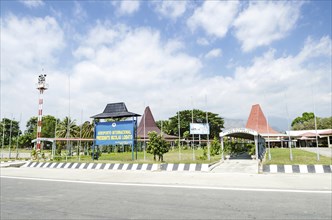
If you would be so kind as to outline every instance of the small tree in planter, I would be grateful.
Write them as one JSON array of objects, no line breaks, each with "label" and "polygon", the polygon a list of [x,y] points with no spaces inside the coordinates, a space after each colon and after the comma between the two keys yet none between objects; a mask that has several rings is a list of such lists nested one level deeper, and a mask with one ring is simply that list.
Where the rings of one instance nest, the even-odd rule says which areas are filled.
[{"label": "small tree in planter", "polygon": [[156,156],[158,156],[159,161],[163,162],[163,155],[168,152],[170,147],[168,142],[167,142],[163,139],[162,135],[158,135],[157,132],[153,132],[155,131],[147,133],[149,137],[149,141],[147,144],[147,152],[154,155],[154,160],[156,160]]},{"label": "small tree in planter", "polygon": [[228,159],[231,157],[231,151],[232,147],[231,143],[226,143],[224,146],[223,152],[227,160]]}]

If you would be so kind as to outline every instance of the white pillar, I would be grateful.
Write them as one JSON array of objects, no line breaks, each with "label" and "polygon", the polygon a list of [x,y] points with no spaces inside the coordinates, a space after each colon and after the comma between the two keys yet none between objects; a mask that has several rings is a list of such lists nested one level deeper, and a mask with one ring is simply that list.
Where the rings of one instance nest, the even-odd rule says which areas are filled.
[{"label": "white pillar", "polygon": [[254,136],[255,145],[255,149],[257,150],[255,150],[256,160],[258,160],[258,136]]}]

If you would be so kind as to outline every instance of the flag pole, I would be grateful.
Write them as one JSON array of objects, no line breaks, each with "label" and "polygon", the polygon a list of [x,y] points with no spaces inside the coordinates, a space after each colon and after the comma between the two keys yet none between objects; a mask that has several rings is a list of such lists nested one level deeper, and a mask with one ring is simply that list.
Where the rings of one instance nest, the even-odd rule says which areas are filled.
[{"label": "flag pole", "polygon": [[[193,158],[194,162],[195,161],[195,157],[194,144],[194,134],[192,134],[192,144]],[[194,123],[194,114],[193,101],[191,96],[192,110],[192,123]]]},{"label": "flag pole", "polygon": [[181,151],[180,136],[181,132],[180,131],[181,128],[180,123],[180,111],[178,111],[178,141],[179,155],[179,160],[181,160]]},{"label": "flag pole", "polygon": [[209,125],[208,115],[207,106],[207,94],[205,97],[206,113],[206,124],[208,129],[207,132],[207,142],[208,154],[208,158],[209,162],[211,160],[210,149],[210,143],[209,136],[210,132]]}]

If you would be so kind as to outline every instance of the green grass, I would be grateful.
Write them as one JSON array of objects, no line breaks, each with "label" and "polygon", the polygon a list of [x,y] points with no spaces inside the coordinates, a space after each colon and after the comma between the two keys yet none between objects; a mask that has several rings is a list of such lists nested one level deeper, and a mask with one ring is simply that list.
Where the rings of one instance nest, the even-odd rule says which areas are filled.
[{"label": "green grass", "polygon": [[[153,155],[146,153],[144,158],[144,152],[137,152],[137,160],[136,157],[136,152],[134,152],[134,160],[132,160],[132,152],[123,152],[119,153],[102,153],[98,160],[94,160],[94,162],[103,163],[160,163],[157,156],[157,161],[153,161]],[[173,151],[172,150],[165,154],[164,155],[164,159],[163,163],[213,163],[218,161],[221,159],[221,155],[212,156],[210,161],[206,159],[202,159],[203,154],[203,150],[199,149],[195,150],[195,160],[193,160],[193,150],[181,150],[181,159],[179,159],[179,152],[177,149]],[[80,155],[80,162],[93,162],[91,156],[85,156]],[[78,156],[74,156],[72,157],[67,157],[67,162],[78,162]],[[65,157],[62,157],[61,162],[65,161]]]},{"label": "green grass", "polygon": [[292,149],[293,160],[291,162],[290,157],[290,150],[287,148],[271,148],[271,160],[268,160],[268,150],[267,150],[265,159],[264,164],[268,165],[271,164],[284,165],[282,164],[289,165],[305,165],[314,164],[331,165],[332,163],[332,158],[327,157],[323,156],[320,155],[320,159],[318,162],[316,153],[308,152],[304,150],[298,149]]}]

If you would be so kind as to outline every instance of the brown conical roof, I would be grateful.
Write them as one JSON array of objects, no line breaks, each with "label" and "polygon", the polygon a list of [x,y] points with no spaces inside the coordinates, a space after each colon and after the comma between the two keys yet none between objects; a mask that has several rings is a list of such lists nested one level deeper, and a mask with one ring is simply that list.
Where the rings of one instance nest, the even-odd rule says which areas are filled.
[{"label": "brown conical roof", "polygon": [[278,132],[273,129],[269,126],[262,110],[259,104],[257,104],[252,106],[250,114],[247,121],[246,128],[254,130],[261,134],[269,134],[267,133],[273,134],[277,134]]},{"label": "brown conical roof", "polygon": [[[138,138],[147,139],[148,137],[148,133],[154,131],[158,133],[159,135],[161,132],[161,131],[158,127],[153,116],[149,106],[147,106],[142,117],[138,127],[137,130],[137,134]],[[163,136],[167,139],[177,138],[175,136],[169,135],[164,133]]]}]

